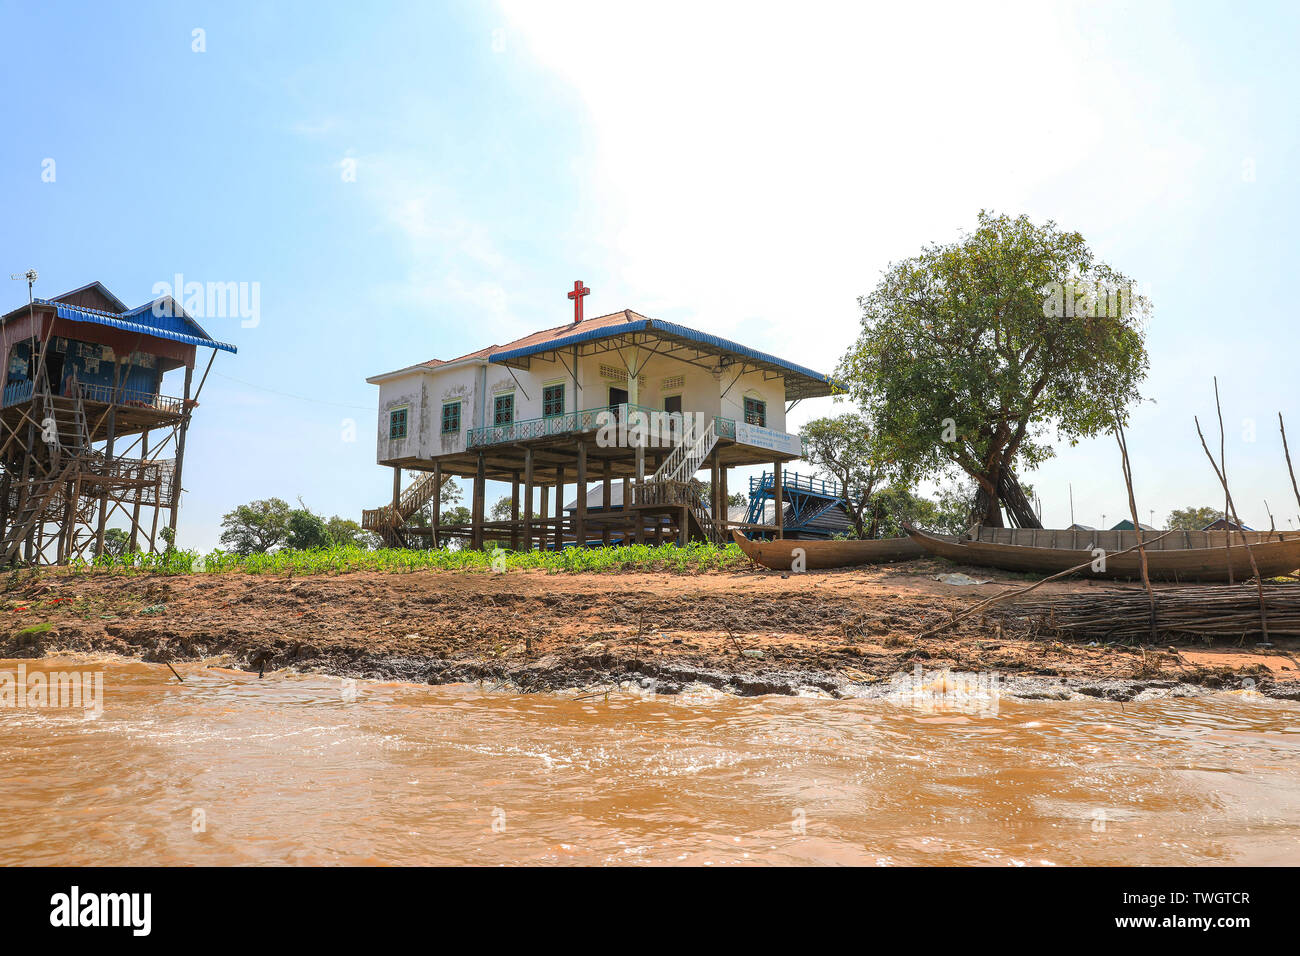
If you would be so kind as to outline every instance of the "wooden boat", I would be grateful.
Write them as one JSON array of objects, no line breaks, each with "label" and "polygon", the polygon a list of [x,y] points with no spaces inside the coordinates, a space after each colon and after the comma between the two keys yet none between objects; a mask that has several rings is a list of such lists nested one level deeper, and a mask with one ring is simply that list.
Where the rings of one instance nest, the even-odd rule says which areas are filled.
[{"label": "wooden boat", "polygon": [[[1135,531],[1104,531],[1041,529],[975,528],[967,537],[929,533],[904,525],[912,540],[931,554],[967,565],[1050,575],[1096,560],[1096,549],[1105,551],[1105,571],[1094,572],[1090,566],[1079,572],[1078,577],[1137,579],[1141,577],[1139,551],[1126,551],[1138,544]],[[1231,579],[1240,583],[1254,576],[1244,541],[1249,541],[1258,570],[1265,579],[1300,569],[1300,532],[1237,532],[1175,531],[1162,537],[1163,532],[1143,532],[1150,576],[1155,580],[1225,582]]]},{"label": "wooden boat", "polygon": [[770,541],[751,541],[738,531],[732,530],[735,541],[750,559],[763,566],[776,570],[791,570],[795,549],[803,549],[805,570],[817,570],[910,560],[925,555],[925,548],[906,537],[866,540],[805,540],[785,539]]}]

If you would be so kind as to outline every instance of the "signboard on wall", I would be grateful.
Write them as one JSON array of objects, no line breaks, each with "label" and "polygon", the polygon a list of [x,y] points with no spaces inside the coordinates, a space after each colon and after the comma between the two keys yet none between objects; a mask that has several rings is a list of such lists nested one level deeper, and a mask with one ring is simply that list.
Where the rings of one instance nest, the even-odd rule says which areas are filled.
[{"label": "signboard on wall", "polygon": [[770,450],[799,457],[802,453],[802,446],[799,436],[746,423],[738,420],[735,424],[737,442],[742,444]]}]

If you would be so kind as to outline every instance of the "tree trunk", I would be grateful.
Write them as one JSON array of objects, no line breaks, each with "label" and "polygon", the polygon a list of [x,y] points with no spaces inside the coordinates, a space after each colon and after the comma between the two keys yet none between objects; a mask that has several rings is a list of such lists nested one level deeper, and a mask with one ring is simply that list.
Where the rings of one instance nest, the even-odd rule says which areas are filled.
[{"label": "tree trunk", "polygon": [[[977,491],[972,511],[972,522],[977,522],[986,527],[1005,527],[1002,512],[1004,506],[1013,528],[1042,528],[1041,524],[1011,467],[1007,466],[1000,469],[995,481],[993,475],[977,476]],[[980,477],[999,488],[995,498],[989,493]]]},{"label": "tree trunk", "polygon": [[1024,493],[1012,468],[1008,466],[1002,470],[998,486],[1000,499],[1015,526],[1021,528],[1042,528],[1041,523]]}]

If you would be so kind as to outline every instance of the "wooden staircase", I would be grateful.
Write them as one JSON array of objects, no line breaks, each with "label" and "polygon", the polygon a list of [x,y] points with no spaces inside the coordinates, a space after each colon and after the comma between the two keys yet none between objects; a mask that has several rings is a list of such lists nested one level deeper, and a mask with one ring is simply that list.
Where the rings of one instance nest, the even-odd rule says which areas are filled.
[{"label": "wooden staircase", "polygon": [[699,485],[693,479],[717,444],[715,421],[710,420],[707,426],[691,441],[684,441],[667,456],[653,475],[648,477],[635,488],[635,504],[644,507],[674,506],[687,508],[688,535],[719,544],[726,543],[725,535],[718,529],[709,505],[700,494]]},{"label": "wooden staircase", "polygon": [[62,468],[56,473],[32,478],[23,486],[19,501],[9,517],[8,524],[0,541],[0,566],[7,566],[17,562],[19,549],[39,523],[48,519],[47,513],[52,503],[62,498],[65,486],[75,475],[79,467],[78,457],[74,456],[64,456]]},{"label": "wooden staircase", "polygon": [[362,528],[380,534],[386,547],[408,547],[403,527],[409,518],[425,506],[441,490],[442,484],[450,480],[450,476],[443,475],[440,481],[436,481],[433,473],[424,473],[401,493],[395,512],[391,504],[374,509],[362,510]]}]

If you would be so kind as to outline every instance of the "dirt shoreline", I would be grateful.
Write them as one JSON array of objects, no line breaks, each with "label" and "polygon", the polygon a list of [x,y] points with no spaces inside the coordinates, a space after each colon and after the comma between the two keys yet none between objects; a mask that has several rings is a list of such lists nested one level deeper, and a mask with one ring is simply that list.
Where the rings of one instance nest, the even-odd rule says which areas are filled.
[{"label": "dirt shoreline", "polygon": [[[51,573],[11,575],[1,595],[0,658],[34,658],[68,652],[110,653],[159,662],[222,659],[247,671],[289,670],[433,684],[484,681],[529,692],[622,685],[675,694],[695,682],[740,695],[816,693],[836,697],[879,695],[898,687],[899,674],[998,673],[1000,693],[1030,699],[1104,698],[1123,702],[1144,696],[1252,689],[1276,698],[1300,701],[1300,638],[1275,638],[1271,649],[1226,640],[1141,647],[1036,637],[1017,624],[975,614],[934,638],[915,635],[1004,587],[1025,583],[1014,576],[973,570],[992,584],[958,587],[933,579],[953,566],[918,560],[904,564],[792,575],[756,570],[702,573],[549,574],[535,571],[378,573],[364,572],[299,577],[229,574],[177,576]],[[1080,581],[1045,585],[1034,597],[1128,586]]]}]

